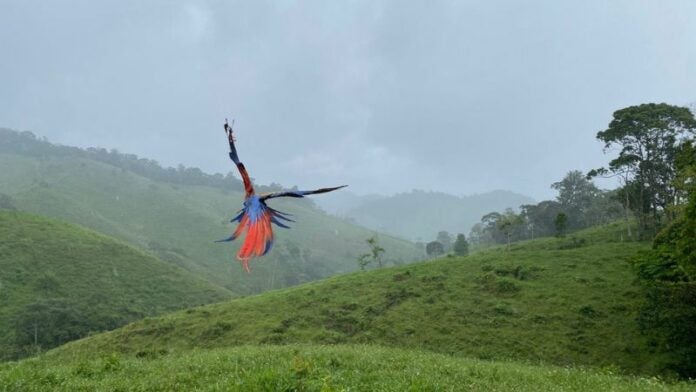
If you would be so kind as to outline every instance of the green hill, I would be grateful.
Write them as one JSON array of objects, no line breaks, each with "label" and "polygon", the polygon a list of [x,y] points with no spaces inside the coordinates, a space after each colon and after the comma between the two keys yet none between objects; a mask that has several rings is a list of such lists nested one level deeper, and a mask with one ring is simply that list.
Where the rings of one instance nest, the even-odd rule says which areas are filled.
[{"label": "green hill", "polygon": [[232,293],[113,239],[77,226],[22,213],[0,210],[0,360],[25,355],[36,350],[37,345],[45,349],[85,335],[90,332],[111,329],[143,317],[230,298]]},{"label": "green hill", "polygon": [[[235,259],[238,243],[215,245],[214,240],[227,237],[232,229],[229,220],[241,206],[243,198],[240,182],[230,175],[209,175],[192,168],[165,169],[149,160],[99,149],[83,149],[52,145],[29,134],[0,129],[0,192],[18,209],[73,222],[121,239],[210,281],[239,293],[251,293],[288,286],[358,269],[357,257],[368,250],[365,241],[374,232],[323,213],[309,200],[273,200],[272,206],[296,216],[292,230],[278,229],[276,243],[270,255],[251,263],[252,274],[245,274]],[[386,250],[386,260],[396,264],[422,259],[423,252],[412,243],[382,235],[379,242]],[[261,190],[272,189],[259,186]]]},{"label": "green hill", "polygon": [[0,364],[0,391],[74,391],[78,390],[101,391],[174,391],[181,390],[212,391],[451,391],[459,390],[476,391],[681,391],[695,390],[693,384],[681,383],[668,385],[652,378],[619,377],[608,370],[602,371],[545,366],[535,366],[509,362],[492,362],[454,357],[424,352],[361,345],[353,346],[252,346],[207,350],[196,350],[178,355],[163,355],[135,358],[112,354],[91,361],[75,359],[63,362],[54,362],[44,358],[28,360],[18,364]]},{"label": "green hill", "polygon": [[317,343],[322,344],[368,343],[489,359],[513,359],[562,365],[609,366],[636,373],[655,373],[655,358],[648,353],[638,331],[635,316],[640,297],[629,259],[649,245],[641,243],[620,242],[621,225],[615,224],[584,231],[569,239],[542,239],[514,245],[508,250],[496,248],[463,258],[447,258],[431,262],[339,276],[293,288],[280,290],[139,321],[118,330],[68,344],[50,353],[55,358],[71,357],[82,358],[116,351],[142,357],[161,351],[179,353],[196,348],[214,348],[253,344]]}]

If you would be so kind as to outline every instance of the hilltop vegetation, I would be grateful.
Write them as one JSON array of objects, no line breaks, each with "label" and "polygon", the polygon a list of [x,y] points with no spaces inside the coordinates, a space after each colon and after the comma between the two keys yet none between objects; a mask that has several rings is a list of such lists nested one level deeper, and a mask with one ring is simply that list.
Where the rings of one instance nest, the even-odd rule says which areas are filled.
[{"label": "hilltop vegetation", "polygon": [[196,350],[175,356],[163,355],[135,358],[111,354],[92,361],[75,359],[67,362],[54,362],[43,358],[15,364],[0,365],[0,389],[5,391],[84,390],[136,390],[159,391],[187,390],[208,391],[364,391],[368,390],[391,391],[451,391],[456,390],[485,391],[680,391],[693,390],[693,386],[685,383],[667,385],[655,379],[620,377],[609,372],[548,366],[534,366],[508,362],[492,362],[454,357],[418,351],[360,345],[354,346],[322,346],[290,345],[286,346],[252,346],[207,350]]},{"label": "hilltop vegetation", "polygon": [[19,357],[85,336],[89,333],[111,329],[144,317],[230,298],[232,293],[111,238],[77,226],[35,216],[0,209],[0,338],[0,360]]},{"label": "hilltop vegetation", "polygon": [[639,298],[639,289],[628,261],[648,244],[621,241],[620,224],[580,232],[577,239],[545,239],[512,245],[509,251],[494,249],[463,258],[447,258],[432,262],[340,276],[309,284],[139,321],[115,331],[68,344],[48,354],[52,358],[88,358],[115,352],[138,356],[167,352],[177,355],[194,348],[212,348],[254,344],[318,343],[322,344],[369,343],[490,359],[510,359],[539,361],[561,365],[614,366],[630,372],[654,372],[654,359],[647,355],[635,321]]},{"label": "hilltop vegetation", "polygon": [[[15,208],[80,224],[126,241],[168,262],[233,291],[241,293],[251,293],[288,286],[358,269],[357,257],[367,250],[364,240],[374,235],[371,231],[323,213],[309,200],[273,200],[273,207],[295,215],[296,222],[291,230],[278,229],[275,248],[269,255],[251,264],[252,274],[245,274],[234,258],[239,243],[213,244],[214,240],[227,237],[232,228],[228,221],[241,206],[244,195],[237,190],[238,181],[221,175],[207,175],[194,168],[164,169],[152,161],[103,150],[87,150],[58,146],[36,139],[32,134],[0,130],[0,168],[0,189]],[[411,243],[380,234],[379,243],[386,249],[385,260],[392,265],[413,261],[422,257],[423,252]]]}]

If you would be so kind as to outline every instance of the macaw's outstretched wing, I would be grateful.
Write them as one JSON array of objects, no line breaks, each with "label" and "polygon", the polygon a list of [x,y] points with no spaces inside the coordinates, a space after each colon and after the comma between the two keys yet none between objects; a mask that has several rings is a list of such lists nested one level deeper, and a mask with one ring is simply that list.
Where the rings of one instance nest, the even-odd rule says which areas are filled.
[{"label": "macaw's outstretched wing", "polygon": [[228,136],[228,140],[230,149],[229,155],[230,159],[234,162],[238,169],[242,178],[244,184],[246,196],[245,197],[247,198],[254,194],[253,186],[249,176],[243,163],[239,160],[234,142],[234,137],[232,132],[232,128],[226,122],[224,126],[226,132]]},{"label": "macaw's outstretched wing", "polygon": [[348,185],[344,185],[340,186],[327,188],[322,188],[314,190],[300,191],[284,191],[267,194],[260,196],[260,200],[264,201],[268,199],[282,197],[288,197],[301,198],[310,195],[317,194],[326,193],[346,187]]}]

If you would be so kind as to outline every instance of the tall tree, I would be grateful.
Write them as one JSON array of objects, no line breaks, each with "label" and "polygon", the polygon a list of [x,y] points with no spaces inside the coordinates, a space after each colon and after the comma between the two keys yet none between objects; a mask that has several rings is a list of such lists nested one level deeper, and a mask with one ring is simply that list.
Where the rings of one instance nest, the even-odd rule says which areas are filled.
[{"label": "tall tree", "polygon": [[502,215],[498,212],[492,212],[485,215],[481,218],[481,223],[484,236],[489,238],[495,243],[501,243],[505,242],[505,238],[502,232],[498,231],[498,222],[502,219]]},{"label": "tall tree", "polygon": [[521,216],[514,213],[513,209],[506,209],[505,213],[501,215],[496,223],[496,229],[504,234],[507,246],[514,240],[521,240],[524,232],[523,220]]},{"label": "tall tree", "polygon": [[437,241],[431,241],[433,242],[429,242],[426,246],[426,252],[428,256],[438,256],[444,253],[444,249],[441,243]]},{"label": "tall tree", "polygon": [[450,233],[446,231],[440,231],[437,235],[436,241],[440,242],[442,245],[445,252],[451,251],[452,247],[452,237]]},{"label": "tall tree", "polygon": [[494,240],[486,229],[482,222],[480,222],[473,225],[470,231],[469,236],[469,241],[472,243],[481,245],[490,243],[494,242]]},{"label": "tall tree", "polygon": [[624,177],[637,202],[631,207],[637,214],[641,228],[644,232],[656,230],[663,212],[676,201],[676,193],[673,183],[675,177],[674,158],[680,143],[684,140],[693,137],[696,132],[696,120],[689,109],[670,105],[649,103],[625,108],[614,112],[613,119],[606,130],[598,132],[597,138],[605,144],[605,152],[615,146],[620,148],[618,156],[611,160],[608,167],[592,171],[589,175],[603,175],[610,174]]},{"label": "tall tree", "polygon": [[604,191],[600,190],[594,198],[591,203],[584,212],[586,222],[588,226],[593,226],[608,223],[624,216],[624,210],[619,198],[620,198],[619,192],[616,190]]},{"label": "tall tree", "polygon": [[370,264],[375,263],[380,267],[384,266],[383,265],[383,260],[382,256],[385,251],[386,250],[379,245],[377,236],[375,235],[365,240],[369,248],[369,252],[361,255],[358,258],[358,263],[362,271]]},{"label": "tall tree", "polygon": [[576,169],[567,173],[565,177],[560,181],[552,184],[551,187],[558,191],[557,201],[560,203],[562,209],[569,218],[568,227],[575,229],[587,227],[592,223],[588,221],[587,211],[589,211],[593,203],[600,193],[599,189],[581,172]]},{"label": "tall tree", "polygon": [[540,237],[554,235],[555,231],[555,226],[554,221],[556,217],[562,210],[561,204],[555,201],[543,201],[535,205],[525,205],[521,206],[521,215],[523,219],[527,224],[530,238]]},{"label": "tall tree", "polygon": [[567,216],[565,213],[561,212],[556,217],[554,221],[556,231],[556,235],[557,237],[561,237],[565,236],[566,230],[567,232],[568,220]]},{"label": "tall tree", "polygon": [[464,256],[468,255],[469,251],[469,245],[465,235],[460,233],[461,234],[458,234],[454,244],[453,249],[455,253],[456,254],[460,256]]},{"label": "tall tree", "polygon": [[526,237],[526,231],[525,222],[522,215],[516,214],[513,210],[508,208],[504,213],[492,212],[483,216],[481,220],[481,225],[473,227],[482,233],[472,232],[472,234],[481,238],[490,238],[495,243],[505,243],[509,245],[512,241],[520,240]]},{"label": "tall tree", "polygon": [[85,316],[65,299],[41,299],[41,300],[25,305],[22,312],[14,321],[15,334],[17,347],[21,347],[28,352],[37,352],[43,349],[55,347],[68,341],[76,339],[87,334],[91,328],[99,329],[99,325],[90,325]]}]

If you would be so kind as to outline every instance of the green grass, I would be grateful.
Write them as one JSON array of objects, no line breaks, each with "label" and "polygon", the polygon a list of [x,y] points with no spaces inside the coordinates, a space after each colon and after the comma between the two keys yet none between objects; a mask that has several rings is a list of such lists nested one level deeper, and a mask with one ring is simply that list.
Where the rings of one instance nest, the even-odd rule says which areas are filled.
[{"label": "green grass", "polygon": [[[91,331],[113,328],[143,317],[231,298],[231,292],[144,253],[117,240],[74,225],[27,214],[0,210],[0,360],[27,354],[24,347],[17,345],[19,335],[33,334],[33,330],[17,330],[17,318],[26,316],[27,308],[38,304],[59,309],[57,318],[73,315],[75,320],[66,323],[80,323],[79,326],[69,325],[65,328],[77,328],[80,334]],[[45,338],[45,323],[38,323],[37,328],[38,338]]]},{"label": "green grass", "polygon": [[422,352],[362,345],[350,346],[323,346],[292,345],[288,346],[252,346],[207,350],[195,350],[177,355],[172,355],[162,352],[137,358],[111,354],[90,361],[82,359],[55,362],[45,358],[28,360],[20,363],[0,365],[0,391],[184,391],[406,391],[682,391],[695,390],[694,385],[685,383],[667,384],[653,378],[620,377],[607,370],[603,371],[546,366],[535,366],[509,362],[491,362]]},{"label": "green grass", "polygon": [[648,352],[637,328],[635,317],[641,295],[628,261],[648,244],[619,241],[621,225],[616,224],[576,233],[587,242],[580,248],[566,249],[569,239],[542,239],[514,245],[508,251],[500,247],[462,258],[449,258],[413,265],[339,276],[293,288],[280,290],[139,321],[118,330],[71,343],[46,354],[51,357],[87,357],[114,352],[135,356],[164,350],[179,354],[195,348],[230,347],[251,344],[284,344],[305,343],[328,344],[375,344],[496,360],[508,359],[578,366],[613,367],[623,372],[648,374],[656,372],[656,358]]},{"label": "green grass", "polygon": [[[278,229],[274,249],[265,258],[251,262],[252,274],[245,274],[235,258],[239,243],[214,244],[214,240],[228,237],[233,228],[228,221],[242,205],[243,194],[211,187],[175,184],[150,179],[111,165],[80,157],[53,155],[47,146],[47,153],[39,158],[19,153],[0,153],[0,191],[10,196],[18,209],[79,224],[123,240],[168,262],[235,292],[246,294],[294,285],[358,269],[357,257],[368,250],[364,240],[373,235],[371,231],[323,213],[306,200],[275,200],[270,203],[275,208],[296,215],[292,230]],[[412,243],[380,234],[380,244],[387,250],[385,258],[395,263],[415,261],[423,257],[423,252]]]}]

